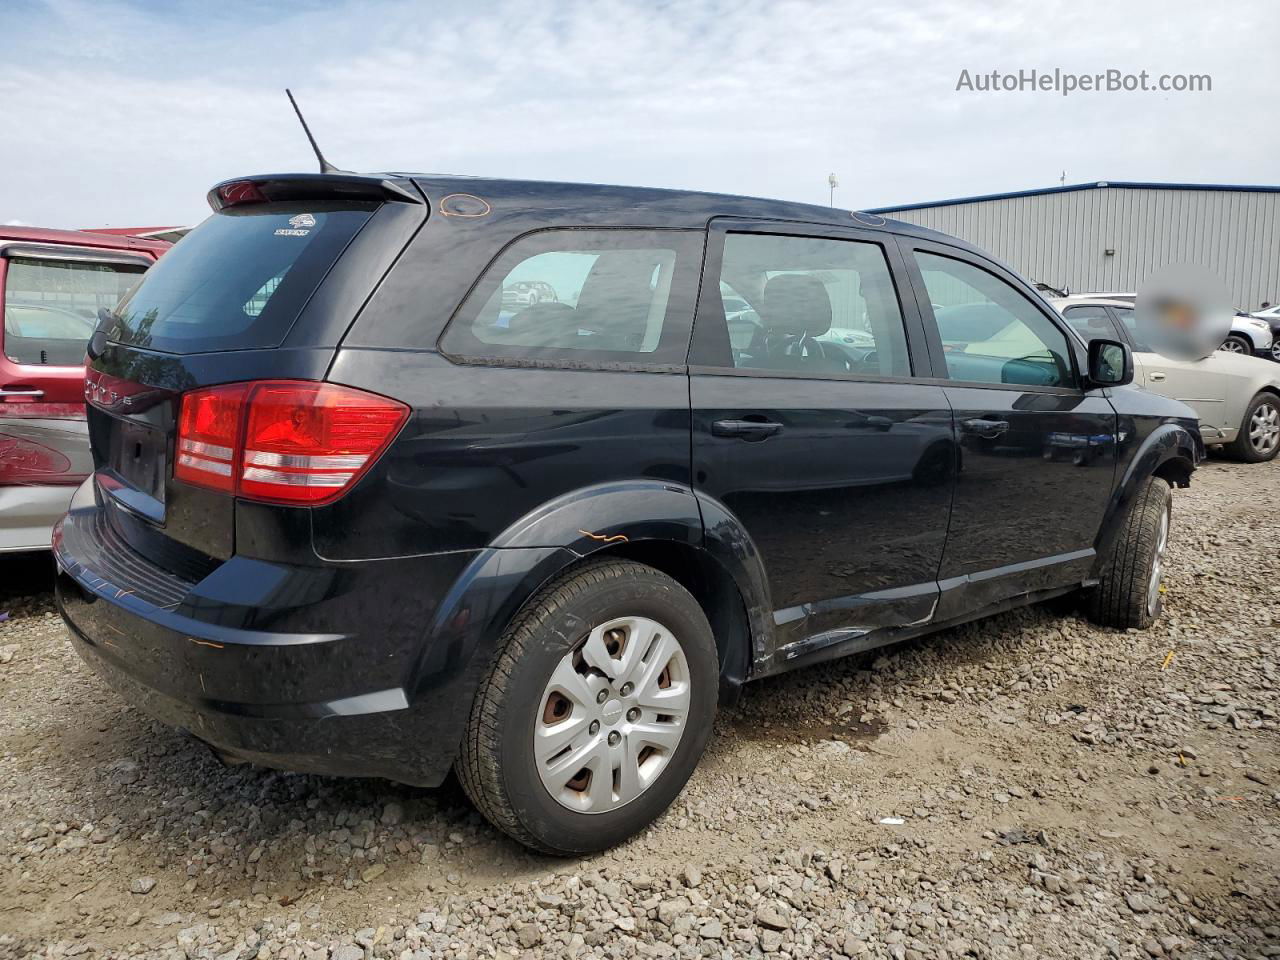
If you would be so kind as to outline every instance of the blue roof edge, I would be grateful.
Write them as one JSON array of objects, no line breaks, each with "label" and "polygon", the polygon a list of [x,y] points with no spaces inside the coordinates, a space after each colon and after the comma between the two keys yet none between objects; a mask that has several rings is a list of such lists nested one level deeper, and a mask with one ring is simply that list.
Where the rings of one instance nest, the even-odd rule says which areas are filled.
[{"label": "blue roof edge", "polygon": [[866,209],[867,213],[886,214],[937,207],[1033,196],[1047,195],[1103,188],[1193,190],[1231,192],[1280,192],[1280,185],[1257,185],[1142,182],[1126,181],[1097,181],[1051,187],[964,197]]}]

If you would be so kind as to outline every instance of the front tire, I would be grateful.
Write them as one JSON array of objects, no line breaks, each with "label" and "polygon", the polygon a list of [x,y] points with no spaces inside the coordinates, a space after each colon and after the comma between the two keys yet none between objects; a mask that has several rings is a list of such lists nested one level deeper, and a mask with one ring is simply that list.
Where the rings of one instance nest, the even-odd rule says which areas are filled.
[{"label": "front tire", "polygon": [[1232,334],[1227,337],[1219,349],[1228,352],[1247,355],[1252,355],[1253,351],[1253,346],[1251,341],[1240,335]]},{"label": "front tire", "polygon": [[1220,348],[1229,353],[1243,353],[1244,356],[1253,356],[1253,342],[1246,337],[1240,337],[1240,334],[1232,333],[1222,343]]},{"label": "front tire", "polygon": [[1171,519],[1172,495],[1169,485],[1158,477],[1149,477],[1130,505],[1103,569],[1099,585],[1090,592],[1086,609],[1090,618],[1101,625],[1125,629],[1130,628],[1147,629],[1159,616],[1163,602],[1162,580]]},{"label": "front tire", "polygon": [[490,823],[526,846],[553,855],[580,855],[612,847],[643,829],[666,810],[692,774],[711,734],[718,686],[718,659],[714,637],[700,605],[679,583],[650,567],[629,561],[607,560],[587,563],[552,582],[531,600],[506,630],[495,662],[477,694],[456,768],[465,792]]},{"label": "front tire", "polygon": [[1259,393],[1250,402],[1245,412],[1236,439],[1226,446],[1227,451],[1235,460],[1251,463],[1267,462],[1275,458],[1280,449],[1280,397],[1269,393]]}]

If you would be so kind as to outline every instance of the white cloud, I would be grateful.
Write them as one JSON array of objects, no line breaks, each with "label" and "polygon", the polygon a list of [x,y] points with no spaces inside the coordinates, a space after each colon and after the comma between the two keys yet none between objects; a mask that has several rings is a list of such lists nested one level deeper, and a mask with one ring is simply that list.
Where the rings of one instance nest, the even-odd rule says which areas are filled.
[{"label": "white cloud", "polygon": [[[292,85],[329,159],[353,170],[406,169],[685,187],[825,202],[827,172],[840,174],[839,204],[861,206],[1048,185],[1065,169],[1069,180],[1118,179],[1250,182],[1272,181],[1280,137],[1270,120],[1280,64],[1262,44],[1280,28],[1280,7],[1262,0],[1183,15],[1153,0],[1123,6],[1091,0],[971,4],[926,0],[913,4],[757,0],[674,4],[497,0],[448,6],[377,0],[273,8],[231,0],[215,6],[50,0],[44,8],[0,9],[0,101],[5,104],[6,143],[0,149],[0,215],[53,226],[180,223],[204,216],[203,194],[215,181],[244,173],[313,168],[314,162],[281,90]],[[956,93],[958,72],[1056,67],[1081,73],[1105,68],[1213,74],[1214,91],[1205,95]]]}]

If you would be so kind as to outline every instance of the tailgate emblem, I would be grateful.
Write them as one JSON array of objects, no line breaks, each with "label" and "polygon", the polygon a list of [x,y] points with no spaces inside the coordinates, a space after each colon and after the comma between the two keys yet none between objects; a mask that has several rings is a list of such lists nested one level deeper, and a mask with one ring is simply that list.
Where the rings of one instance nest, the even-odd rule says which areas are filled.
[{"label": "tailgate emblem", "polygon": [[291,217],[288,221],[290,228],[281,228],[274,231],[274,235],[279,236],[304,237],[308,235],[311,228],[316,225],[316,218],[308,212]]},{"label": "tailgate emblem", "polygon": [[[86,380],[84,386],[85,400],[109,407],[114,406],[122,400],[121,395],[116,391],[103,386],[99,383]],[[132,398],[124,398],[126,406],[132,403]]]}]

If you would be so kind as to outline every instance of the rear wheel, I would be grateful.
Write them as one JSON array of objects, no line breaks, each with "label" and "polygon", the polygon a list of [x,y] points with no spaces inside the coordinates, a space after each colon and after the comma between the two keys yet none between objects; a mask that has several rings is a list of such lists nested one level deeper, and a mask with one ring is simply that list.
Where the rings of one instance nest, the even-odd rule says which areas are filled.
[{"label": "rear wheel", "polygon": [[1159,615],[1163,597],[1162,584],[1171,518],[1172,496],[1169,486],[1158,477],[1150,477],[1131,503],[1104,567],[1099,585],[1089,593],[1087,609],[1092,620],[1105,626],[1147,629]]},{"label": "rear wheel", "polygon": [[1253,351],[1251,342],[1246,338],[1240,335],[1232,334],[1225,339],[1220,349],[1227,352],[1250,355]]},{"label": "rear wheel", "polygon": [[1280,397],[1269,393],[1260,393],[1251,400],[1246,410],[1236,439],[1226,446],[1228,453],[1237,460],[1253,463],[1266,462],[1275,458],[1280,449]]},{"label": "rear wheel", "polygon": [[577,855],[611,847],[647,826],[672,803],[695,768],[711,732],[718,682],[718,657],[710,627],[697,601],[674,580],[647,566],[627,561],[606,560],[586,565],[552,583],[530,602],[504,634],[502,650],[476,696],[457,768],[463,787],[481,812],[495,826],[534,849],[557,855]]}]

